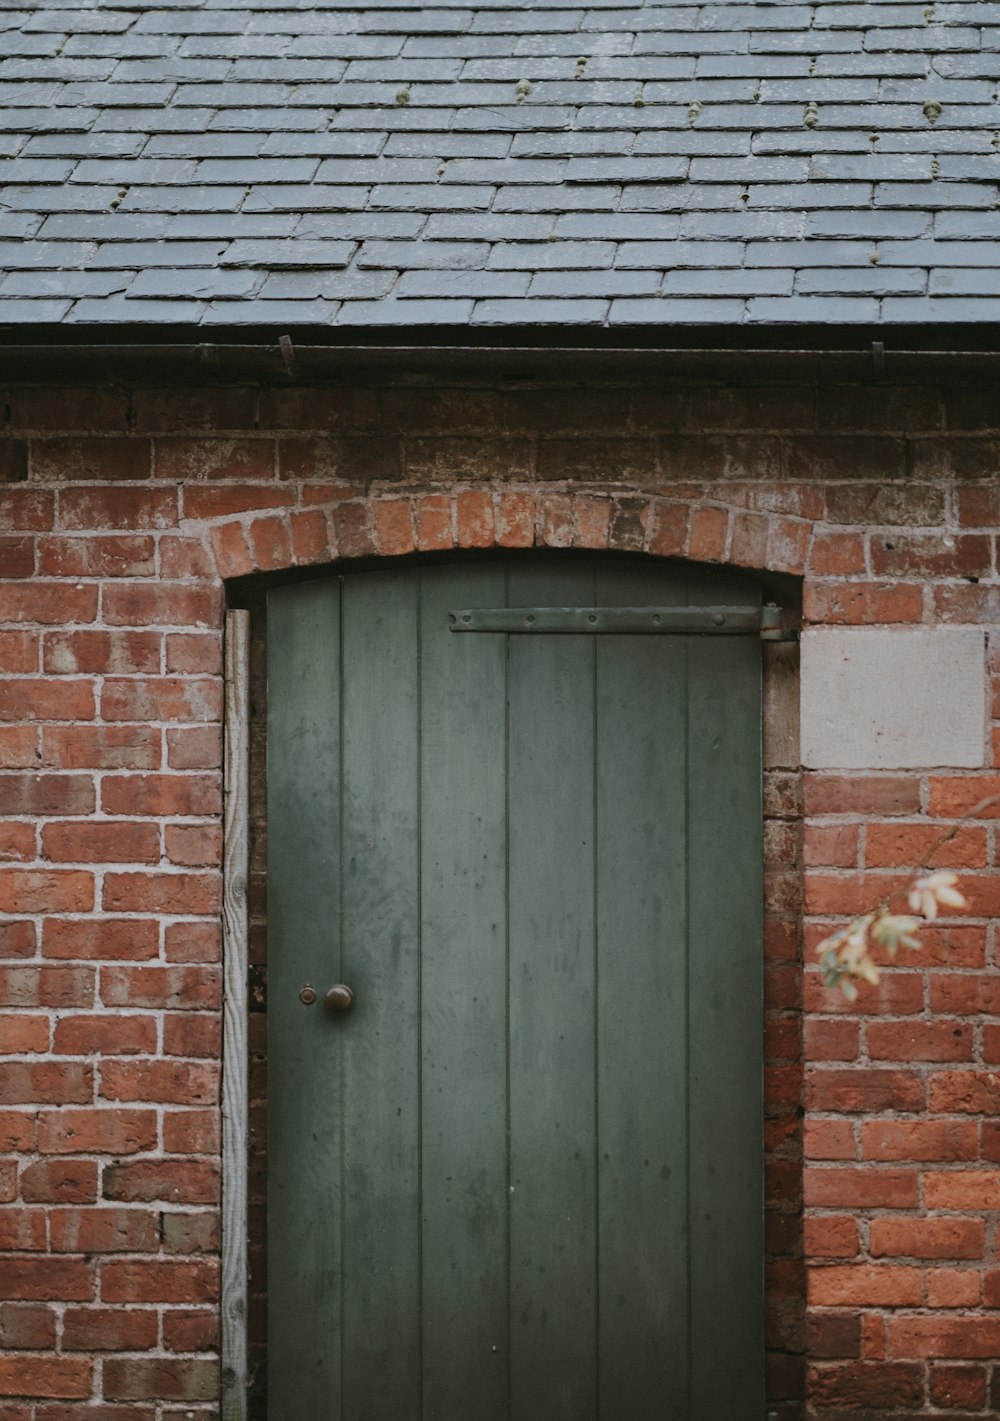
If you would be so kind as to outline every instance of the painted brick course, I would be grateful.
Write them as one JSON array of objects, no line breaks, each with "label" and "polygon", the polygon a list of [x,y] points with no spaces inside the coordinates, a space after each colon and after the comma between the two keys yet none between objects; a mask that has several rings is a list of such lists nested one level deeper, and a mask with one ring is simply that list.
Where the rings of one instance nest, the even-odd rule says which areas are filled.
[{"label": "painted brick course", "polygon": [[[996,808],[960,832],[941,858],[960,869],[971,912],[939,925],[850,1005],[821,988],[811,949],[834,920],[874,905],[946,825],[1000,786],[1000,644],[997,640],[1000,416],[989,393],[968,380],[833,383],[787,366],[782,384],[720,377],[615,382],[388,380],[378,385],[8,388],[0,470],[0,1078],[1,1418],[11,1421],[164,1421],[213,1415],[217,1398],[220,982],[221,636],[224,592],[262,617],[259,574],[342,559],[498,548],[607,548],[763,569],[786,605],[797,596],[807,623],[987,626],[994,718],[980,771],[802,772],[787,755],[766,773],[767,1192],[770,1405],[781,1420],[992,1415],[1000,1405],[1000,1129],[999,845]],[[252,957],[264,967],[262,690],[258,636],[254,689]],[[251,1159],[253,1361],[262,1364],[263,1158]],[[254,1138],[263,1139],[264,1012],[251,1017]]]}]

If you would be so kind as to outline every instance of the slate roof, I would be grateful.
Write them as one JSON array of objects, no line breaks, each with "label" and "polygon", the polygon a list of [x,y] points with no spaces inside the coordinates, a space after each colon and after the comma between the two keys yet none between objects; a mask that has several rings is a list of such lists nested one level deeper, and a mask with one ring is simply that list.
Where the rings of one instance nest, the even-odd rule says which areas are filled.
[{"label": "slate roof", "polygon": [[898,323],[1000,320],[1000,2],[673,3],[669,0],[439,0],[426,8],[398,0],[167,0],[148,8],[117,0],[58,0],[11,9],[5,0],[0,31],[0,323],[340,326],[643,326],[677,323]]}]

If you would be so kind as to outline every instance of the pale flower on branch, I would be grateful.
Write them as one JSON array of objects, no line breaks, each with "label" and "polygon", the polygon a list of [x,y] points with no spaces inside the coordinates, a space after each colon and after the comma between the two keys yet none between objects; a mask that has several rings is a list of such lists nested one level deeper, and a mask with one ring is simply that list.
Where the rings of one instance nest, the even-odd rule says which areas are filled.
[{"label": "pale flower on branch", "polygon": [[[826,987],[839,987],[848,1000],[854,1000],[858,993],[854,978],[878,984],[879,972],[871,951],[878,947],[894,958],[900,946],[914,950],[921,946],[917,933],[921,927],[937,918],[940,906],[962,910],[969,906],[957,887],[958,875],[948,870],[927,871],[928,863],[945,844],[955,837],[964,825],[1000,803],[1000,795],[992,795],[976,804],[932,843],[922,863],[914,869],[903,886],[873,910],[824,938],[816,947]],[[892,912],[892,905],[904,901],[911,911],[907,914]]]}]

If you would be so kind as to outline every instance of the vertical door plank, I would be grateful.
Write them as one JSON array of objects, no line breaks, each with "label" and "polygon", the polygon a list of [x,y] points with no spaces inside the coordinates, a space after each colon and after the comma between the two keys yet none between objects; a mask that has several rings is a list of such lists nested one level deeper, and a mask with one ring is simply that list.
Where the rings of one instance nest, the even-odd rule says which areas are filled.
[{"label": "vertical door plank", "polygon": [[[685,781],[686,639],[614,635],[597,638],[597,834],[599,1115],[597,1156],[600,1305],[599,1360],[601,1421],[676,1421],[687,1416],[688,1201],[687,1197],[686,808]],[[669,605],[683,600],[683,585],[660,569],[616,563],[598,566],[598,605]]]},{"label": "vertical door plank", "polygon": [[449,632],[448,610],[469,605],[503,605],[505,577],[502,567],[467,567],[424,569],[421,621],[422,962],[423,1372],[425,1421],[503,1421],[507,1416],[507,1275],[505,782],[505,637],[459,636]]},{"label": "vertical door plank", "polygon": [[339,583],[325,580],[276,589],[268,597],[268,1046],[269,1409],[284,1421],[328,1421],[338,1415],[340,1387],[340,1101],[337,1086],[339,1039],[318,1003],[308,1008],[299,1001],[301,985],[310,980],[320,994],[338,971]]},{"label": "vertical door plank", "polygon": [[[593,1421],[596,1415],[596,1322],[594,1221],[595,1077],[593,861],[593,699],[595,643],[592,637],[516,636],[509,638],[509,890],[511,1415],[518,1420]],[[552,564],[534,569],[511,567],[509,601],[511,606],[590,604],[593,598],[593,574],[588,565]]]},{"label": "vertical door plank", "polygon": [[397,571],[355,575],[344,580],[343,615],[342,923],[344,980],[356,993],[355,1007],[333,1026],[343,1036],[343,1421],[380,1421],[387,1417],[419,1417],[419,1106],[420,1096],[419,725],[418,660],[419,572]]},{"label": "vertical door plank", "polygon": [[[694,638],[689,649],[689,840],[691,1052],[690,1080],[692,1240],[691,1319],[692,1346],[692,1415],[706,1418],[763,1415],[763,1279],[762,1040],[760,646],[756,638]],[[744,580],[718,574],[709,584],[715,599],[755,600]],[[689,582],[692,603],[707,596],[697,573]],[[719,1367],[719,1338],[725,1338],[726,1366]]]}]

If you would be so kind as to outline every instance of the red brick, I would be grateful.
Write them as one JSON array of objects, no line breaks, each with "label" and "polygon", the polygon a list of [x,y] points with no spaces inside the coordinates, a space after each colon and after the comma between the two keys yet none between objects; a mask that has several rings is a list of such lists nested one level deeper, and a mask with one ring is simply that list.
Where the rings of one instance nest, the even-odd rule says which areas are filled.
[{"label": "red brick", "polygon": [[150,441],[139,438],[89,438],[77,437],[33,438],[31,445],[32,477],[40,481],[87,481],[98,482],[118,480],[141,481],[150,477]]},{"label": "red brick", "polygon": [[369,556],[376,551],[369,525],[367,507],[362,503],[345,503],[334,507],[332,515],[338,552],[341,557],[352,558]]},{"label": "red brick", "polygon": [[691,511],[687,504],[657,499],[652,508],[652,523],[648,543],[648,551],[654,555],[667,557],[683,555],[688,545]]},{"label": "red brick", "polygon": [[6,675],[31,673],[39,670],[39,633],[31,630],[18,629],[0,631],[0,662]]},{"label": "red brick", "polygon": [[530,547],[534,545],[536,508],[534,495],[529,492],[503,492],[499,495],[496,511],[497,544],[503,547]]},{"label": "red brick", "polygon": [[774,518],[770,520],[766,566],[770,571],[801,575],[807,564],[811,527],[808,523]]},{"label": "red brick", "polygon": [[105,1063],[101,1071],[101,1095],[108,1099],[128,1102],[137,1101],[207,1105],[216,1102],[218,1087],[218,1069],[208,1064],[174,1061],[130,1062],[112,1060]]},{"label": "red brick", "polygon": [[713,507],[705,507],[694,510],[691,516],[691,520],[687,551],[688,557],[700,561],[721,561],[725,558],[729,516],[726,510]]},{"label": "red brick", "polygon": [[847,1061],[857,1059],[860,1047],[860,1029],[857,1021],[809,1018],[804,1022],[803,1035],[803,1051],[805,1059],[812,1062],[825,1061]]},{"label": "red brick", "polygon": [[924,1195],[927,1208],[933,1209],[975,1210],[979,1211],[1000,1209],[1000,1171],[988,1170],[929,1171],[925,1174]]},{"label": "red brick", "polygon": [[[920,782],[917,776],[876,776],[852,777],[812,772],[804,777],[804,799],[806,814],[811,817],[827,814],[848,814],[874,816],[920,813]],[[938,815],[944,811],[932,808],[930,813]],[[996,782],[1000,789],[1000,777]]]},{"label": "red brick", "polygon": [[161,626],[166,625],[219,627],[222,611],[221,588],[215,585],[159,582],[152,584],[125,582],[110,585],[104,589],[102,608],[105,621],[110,625],[142,626],[147,625]]},{"label": "red brick", "polygon": [[140,680],[105,679],[101,695],[101,713],[104,718],[113,721],[219,721],[222,709],[222,687],[218,678],[192,678],[160,677]]},{"label": "red brick", "polygon": [[[221,883],[218,873],[173,872],[169,873],[107,873],[104,878],[102,904],[104,911],[120,913],[138,912],[164,913],[174,915],[205,915],[217,913],[221,907]],[[2,904],[2,874],[0,874],[0,904]]]},{"label": "red brick", "polygon": [[28,444],[22,440],[15,440],[5,437],[0,444],[0,482],[16,482],[26,479],[28,475]]},{"label": "red brick", "polygon": [[35,825],[17,820],[9,821],[0,820],[0,861],[9,862],[28,862],[36,858],[35,845]]},{"label": "red brick", "polygon": [[55,536],[40,538],[39,543],[39,572],[43,575],[58,577],[152,577],[155,573],[155,543],[152,537],[136,535],[101,537],[93,536],[71,538]]},{"label": "red brick", "polygon": [[804,1219],[804,1251],[806,1256],[812,1258],[854,1258],[859,1252],[858,1224],[853,1218],[845,1216],[821,1215]]},{"label": "red brick", "polygon": [[855,1159],[857,1155],[857,1143],[852,1122],[841,1119],[820,1119],[812,1118],[806,1120],[804,1130],[804,1155],[808,1159],[840,1160]]},{"label": "red brick", "polygon": [[7,913],[90,912],[94,905],[94,875],[84,871],[70,870],[0,869],[0,910]]},{"label": "red brick", "polygon": [[7,1350],[32,1350],[43,1349],[54,1350],[56,1337],[55,1314],[50,1307],[12,1304],[0,1304],[0,1348]]},{"label": "red brick", "polygon": [[78,387],[58,386],[58,398],[53,398],[52,383],[34,387],[19,386],[8,392],[11,408],[11,425],[27,431],[46,430],[88,430],[96,428],[125,429],[128,424],[129,396],[127,391],[98,386],[91,382]]},{"label": "red brick", "polygon": [[815,1358],[855,1358],[860,1355],[861,1341],[861,1319],[858,1313],[813,1311],[806,1316],[806,1344],[809,1356]]},{"label": "red brick", "polygon": [[70,531],[94,530],[101,534],[113,530],[136,532],[176,527],[178,518],[177,493],[173,489],[159,488],[121,487],[115,488],[89,487],[63,490],[60,495],[60,515],[63,528]]},{"label": "red brick", "polygon": [[984,1256],[985,1236],[983,1219],[962,1218],[880,1217],[872,1220],[870,1227],[870,1251],[873,1257],[911,1257],[917,1259],[980,1259]]},{"label": "red brick", "polygon": [[221,825],[215,823],[207,825],[167,825],[165,831],[165,847],[167,856],[171,863],[186,866],[203,866],[220,867],[222,854],[222,836]]},{"label": "red brick", "polygon": [[47,1015],[28,1015],[20,1012],[19,1014],[0,1014],[0,1055],[7,1054],[14,1055],[35,1054],[48,1051],[50,1034],[49,1019]]},{"label": "red brick", "polygon": [[27,1202],[67,1204],[83,1204],[96,1202],[98,1177],[96,1163],[89,1160],[49,1158],[39,1160],[26,1166],[20,1174],[20,1196]]},{"label": "red brick", "polygon": [[382,499],[374,503],[372,511],[374,539],[381,554],[389,556],[401,555],[412,552],[416,546],[415,541],[411,504],[407,498]]},{"label": "red brick", "polygon": [[809,866],[854,867],[858,863],[859,843],[859,827],[855,824],[808,824],[804,827],[803,842],[803,862]]},{"label": "red brick", "polygon": [[218,1204],[220,1195],[219,1167],[215,1162],[159,1159],[114,1165],[105,1168],[103,1176],[103,1194],[106,1199],[137,1202],[165,1201],[178,1204]]},{"label": "red brick", "polygon": [[221,1020],[218,1015],[200,1013],[165,1017],[163,1051],[164,1055],[212,1059],[219,1058],[221,1047]]},{"label": "red brick", "polygon": [[993,1359],[1000,1354],[1000,1320],[982,1316],[954,1317],[903,1314],[890,1320],[890,1338],[894,1356],[905,1358],[978,1358]]},{"label": "red brick", "polygon": [[916,1206],[918,1198],[918,1176],[916,1170],[816,1167],[806,1168],[804,1178],[804,1196],[807,1206],[862,1209],[881,1208],[908,1208]]},{"label": "red brick", "polygon": [[101,789],[101,808],[106,814],[163,815],[209,815],[221,812],[221,785],[218,775],[162,774],[117,776],[104,778]]},{"label": "red brick", "polygon": [[35,553],[34,542],[31,538],[14,536],[8,537],[0,536],[0,578],[20,579],[33,576],[35,565]]},{"label": "red brick", "polygon": [[0,1110],[0,1150],[7,1153],[14,1152],[29,1152],[35,1148],[35,1117],[33,1112],[7,1111]]},{"label": "red brick", "polygon": [[936,1013],[954,1013],[962,1015],[1000,1015],[1000,975],[991,975],[956,973],[934,973],[929,975],[931,1010]]},{"label": "red brick", "polygon": [[[823,1408],[838,1406],[862,1407],[885,1406],[893,1409],[921,1405],[923,1398],[924,1374],[922,1365],[903,1362],[867,1362],[826,1364],[809,1368],[807,1382],[808,1396],[814,1405]],[[837,1412],[845,1417],[872,1413],[866,1412]]]},{"label": "red brick", "polygon": [[997,802],[978,812],[975,817],[983,819],[992,819],[1000,816],[1000,775],[966,775],[962,776],[930,776],[928,782],[930,793],[929,811],[932,817],[948,819],[965,817],[985,799],[996,797]]},{"label": "red brick", "polygon": [[[482,491],[466,491],[458,493],[455,500],[457,519],[457,546],[485,548],[494,545],[495,531],[492,501],[490,494]],[[599,546],[599,544],[587,544],[587,546]]]},{"label": "red brick", "polygon": [[3,796],[4,813],[37,816],[52,814],[89,814],[95,807],[94,781],[89,774],[5,774],[0,781],[0,792]]},{"label": "red brick", "polygon": [[916,1061],[958,1061],[971,1059],[973,1046],[973,1029],[971,1025],[953,1021],[944,1020],[931,1022],[872,1022],[868,1029],[868,1048],[872,1060]]},{"label": "red brick", "polygon": [[91,1301],[95,1294],[94,1265],[87,1261],[69,1258],[30,1257],[26,1258],[11,1257],[4,1260],[4,1296],[8,1300],[69,1301]]},{"label": "red brick", "polygon": [[806,1091],[808,1107],[816,1111],[844,1112],[879,1112],[890,1110],[912,1112],[924,1109],[924,1087],[920,1076],[912,1071],[867,1068],[842,1070],[815,1068],[806,1072]]},{"label": "red brick", "polygon": [[42,831],[42,857],[53,862],[78,863],[157,862],[160,857],[159,826],[152,822],[99,820],[67,821],[44,824]]},{"label": "red brick", "polygon": [[809,570],[814,577],[833,576],[850,576],[864,573],[866,569],[864,539],[859,533],[817,533],[813,539],[809,562]]},{"label": "red brick", "polygon": [[184,536],[160,538],[159,551],[161,576],[169,580],[192,579],[213,580],[216,571],[213,560],[202,538]]},{"label": "red brick", "polygon": [[221,429],[235,429],[253,427],[256,421],[257,390],[252,387],[221,387],[210,385],[196,388],[166,388],[138,389],[133,393],[134,424],[137,431],[143,433],[163,431],[169,433]]},{"label": "red brick", "polygon": [[210,725],[178,728],[169,727],[166,732],[167,748],[167,762],[170,768],[179,770],[206,769],[220,769],[222,764],[222,739],[220,727]]},{"label": "red brick", "polygon": [[184,514],[186,518],[199,521],[221,518],[233,518],[258,509],[287,507],[289,500],[289,491],[285,488],[263,484],[228,484],[200,487],[186,484],[182,489]]},{"label": "red brick", "polygon": [[104,959],[134,961],[145,960],[157,956],[159,942],[159,924],[152,920],[131,919],[123,921],[107,920],[83,920],[48,918],[44,924],[42,950],[45,957],[67,959]]},{"label": "red brick", "polygon": [[968,1268],[939,1268],[928,1269],[925,1276],[926,1305],[931,1308],[971,1307],[979,1304],[981,1282],[979,1272]]},{"label": "red brick", "polygon": [[219,1325],[218,1316],[213,1310],[201,1310],[190,1309],[181,1311],[163,1311],[163,1338],[165,1350],[181,1352],[217,1351],[219,1343]]},{"label": "red brick", "polygon": [[185,922],[166,925],[165,934],[165,955],[168,962],[179,963],[213,963],[221,960],[221,935],[217,923]]},{"label": "red brick", "polygon": [[63,681],[34,678],[23,679],[0,679],[0,721],[91,721],[95,715],[94,686],[90,681]]},{"label": "red brick", "polygon": [[53,527],[55,501],[53,493],[29,488],[0,488],[0,526],[9,531],[46,531]]},{"label": "red brick", "polygon": [[85,1102],[92,1098],[93,1080],[91,1067],[75,1062],[53,1061],[32,1062],[0,1062],[0,1101],[4,1104],[29,1104],[43,1102],[54,1105]]},{"label": "red brick", "polygon": [[288,521],[294,562],[300,566],[329,560],[332,555],[329,543],[329,535],[325,517],[319,510],[303,512],[294,512],[289,515]]},{"label": "red brick", "polygon": [[62,1347],[68,1351],[139,1351],[151,1349],[157,1345],[157,1316],[155,1311],[149,1310],[110,1308],[68,1308],[64,1314]]},{"label": "red brick", "polygon": [[93,968],[77,966],[19,966],[0,968],[0,1002],[7,1006],[18,1007],[47,1007],[58,1008],[87,1007],[93,1005],[95,986],[95,973]]},{"label": "red brick", "polygon": [[18,920],[0,921],[0,960],[18,960],[33,957],[36,951],[37,936],[36,927],[33,922]]},{"label": "red brick", "polygon": [[926,577],[942,576],[949,577],[984,576],[990,574],[992,561],[991,539],[985,535],[963,534],[946,538],[936,533],[894,533],[888,536],[873,536],[870,541],[870,553],[873,570],[880,575],[903,576],[915,574]]},{"label": "red brick", "polygon": [[46,635],[44,645],[44,667],[47,672],[58,675],[88,673],[93,674],[131,674],[145,672],[159,672],[161,641],[159,633],[112,632],[96,631],[54,632]]},{"label": "red brick", "polygon": [[194,1013],[222,1004],[222,980],[218,969],[213,966],[144,966],[140,968],[125,968],[105,968],[101,975],[101,1000],[108,1007],[150,1007],[154,1010],[187,1010]]},{"label": "red brick", "polygon": [[38,1357],[8,1356],[0,1356],[0,1396],[11,1396],[69,1398],[88,1398],[91,1393],[93,1363],[88,1359],[72,1359],[54,1356]]},{"label": "red brick", "polygon": [[157,478],[180,482],[207,479],[269,479],[275,476],[276,442],[270,438],[178,438],[160,437],[155,440],[155,473]]},{"label": "red brick", "polygon": [[[260,390],[260,427],[266,429],[358,431],[377,427],[380,419],[378,398],[375,391],[364,389],[296,386],[292,387],[271,387]],[[386,399],[399,396],[402,391],[386,390]],[[391,419],[391,405],[385,415],[387,422]],[[419,396],[424,397],[425,393],[422,389]]]},{"label": "red brick", "polygon": [[197,1303],[216,1300],[218,1284],[218,1265],[211,1260],[110,1260],[102,1267],[101,1288],[102,1301],[149,1303],[157,1302],[180,1303]]},{"label": "red brick", "polygon": [[219,575],[225,578],[242,576],[254,571],[254,563],[247,544],[245,531],[240,524],[232,523],[212,528],[210,532],[210,539]]},{"label": "red brick", "polygon": [[[157,767],[160,763],[161,747],[161,734],[156,728],[142,725],[118,726],[93,725],[89,726],[47,726],[43,728],[42,747],[42,762],[53,768],[66,770],[87,768],[104,769],[144,769]],[[86,786],[88,804],[49,812],[78,813],[94,806],[93,782],[89,779],[49,776],[51,784]]]},{"label": "red brick", "polygon": [[106,1360],[103,1370],[104,1395],[112,1399],[154,1398],[158,1400],[205,1401],[214,1400],[218,1393],[218,1363],[210,1359],[116,1358]]},{"label": "red brick", "polygon": [[148,1210],[100,1207],[91,1209],[77,1207],[50,1210],[51,1248],[53,1252],[82,1253],[131,1252],[152,1251],[158,1247],[159,1237],[156,1216]]},{"label": "red brick", "polygon": [[807,622],[831,625],[860,625],[919,622],[922,617],[923,602],[921,585],[917,583],[875,583],[808,580],[804,586],[803,617]]},{"label": "red brick", "polygon": [[863,1306],[894,1307],[920,1305],[922,1274],[920,1268],[891,1265],[841,1264],[810,1268],[808,1275],[808,1299],[812,1306]]},{"label": "red brick", "polygon": [[64,622],[88,622],[97,617],[98,588],[91,584],[69,585],[62,583],[43,583],[33,579],[28,583],[0,583],[0,622],[38,622],[49,625]]},{"label": "red brick", "polygon": [[906,1121],[880,1120],[862,1122],[862,1153],[867,1160],[946,1161],[976,1159],[978,1152],[978,1134],[975,1122],[964,1120],[928,1120]]},{"label": "red brick", "polygon": [[892,823],[871,823],[866,829],[865,860],[868,867],[903,867],[908,869],[917,864],[942,864],[953,870],[985,867],[987,861],[985,829],[969,828],[960,830],[928,860],[927,855],[943,832],[940,824],[908,824],[897,821]]},{"label": "red brick", "polygon": [[967,1408],[981,1411],[987,1399],[986,1372],[981,1366],[946,1365],[930,1367],[930,1396],[933,1403],[940,1407]]},{"label": "red brick", "polygon": [[46,1154],[130,1154],[154,1149],[157,1141],[157,1119],[155,1110],[108,1108],[99,1109],[43,1111],[39,1119],[39,1149]]},{"label": "red brick", "polygon": [[0,1251],[46,1251],[46,1217],[44,1209],[32,1209],[21,1206],[0,1208]]},{"label": "red brick", "polygon": [[1000,1074],[984,1071],[950,1071],[934,1073],[929,1077],[928,1106],[932,1112],[949,1112],[992,1115],[1000,1114]]},{"label": "red brick", "polygon": [[124,1016],[117,1014],[92,1016],[65,1016],[55,1024],[54,1049],[57,1054],[114,1056],[134,1054],[154,1054],[156,1050],[156,1023],[154,1017]]},{"label": "red brick", "polygon": [[[848,1000],[840,991],[825,987],[820,971],[809,968],[803,973],[803,1005],[807,1012],[838,1014],[862,1014],[868,1016],[886,1014],[896,1016],[909,1015],[922,1012],[924,1004],[924,982],[921,974],[890,969],[884,971],[878,984],[858,983],[858,995],[855,1001]],[[895,1023],[902,1029],[907,1023]]]},{"label": "red brick", "polygon": [[222,638],[214,633],[173,633],[166,636],[166,670],[173,674],[207,674],[222,676]]},{"label": "red brick", "polygon": [[191,1154],[198,1155],[217,1152],[220,1147],[220,1122],[217,1110],[188,1109],[179,1111],[165,1110],[163,1120],[163,1145],[166,1152],[172,1154]]}]

